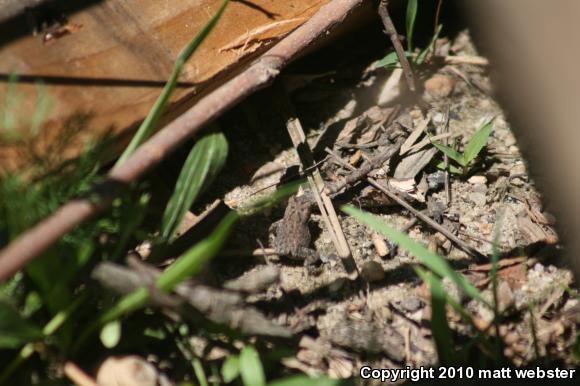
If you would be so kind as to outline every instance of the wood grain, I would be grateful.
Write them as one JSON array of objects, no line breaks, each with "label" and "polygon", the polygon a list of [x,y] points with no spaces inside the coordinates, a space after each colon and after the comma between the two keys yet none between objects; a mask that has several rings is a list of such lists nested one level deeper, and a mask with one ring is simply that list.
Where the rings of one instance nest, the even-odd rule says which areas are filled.
[{"label": "wood grain", "polygon": [[[40,156],[50,151],[58,153],[58,158],[67,159],[77,156],[86,142],[90,140],[100,141],[108,135],[116,139],[111,142],[109,156],[117,153],[138,123],[142,120],[158,95],[173,66],[173,62],[181,50],[215,12],[220,2],[216,0],[151,1],[141,0],[109,0],[66,16],[67,21],[59,26],[64,35],[46,41],[48,29],[9,42],[0,47],[0,98],[0,106],[4,105],[8,86],[6,80],[12,72],[20,74],[20,81],[16,87],[18,98],[11,110],[15,117],[15,128],[23,138],[31,137],[28,133],[37,102],[38,88],[34,81],[41,78],[46,85],[51,103],[50,111],[39,135],[32,139],[15,143],[0,138],[0,171],[13,169],[27,164],[32,157],[30,150]],[[250,2],[231,2],[219,23],[185,67],[180,84],[172,98],[174,113],[195,103],[197,97],[227,79],[228,75],[238,71],[253,58],[303,23],[329,0],[256,0]]]}]

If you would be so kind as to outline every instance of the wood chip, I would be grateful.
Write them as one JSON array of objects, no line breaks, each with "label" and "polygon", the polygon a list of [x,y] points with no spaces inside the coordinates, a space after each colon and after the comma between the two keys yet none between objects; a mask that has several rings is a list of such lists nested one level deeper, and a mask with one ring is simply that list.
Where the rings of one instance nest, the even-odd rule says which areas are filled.
[{"label": "wood chip", "polygon": [[530,244],[543,241],[549,244],[554,244],[558,242],[558,238],[556,234],[553,230],[547,230],[542,226],[534,222],[527,216],[519,216],[517,219],[517,225],[521,236],[526,243]]},{"label": "wood chip", "polygon": [[271,285],[279,281],[280,275],[280,271],[278,267],[271,265],[267,265],[260,269],[254,270],[236,279],[227,281],[224,283],[223,287],[230,290],[239,291],[250,293],[257,293],[267,288]]},{"label": "wood chip", "polygon": [[374,245],[378,255],[381,257],[384,257],[388,255],[390,251],[388,246],[384,238],[380,235],[376,233],[372,233],[371,239]]},{"label": "wood chip", "polygon": [[379,94],[377,102],[378,106],[383,106],[387,105],[392,102],[400,96],[401,92],[400,84],[403,73],[402,69],[398,68],[393,70],[390,76],[384,85]]},{"label": "wood chip", "polygon": [[360,149],[359,148],[350,158],[349,163],[354,166],[355,166],[359,163],[362,158],[362,153]]},{"label": "wood chip", "polygon": [[430,115],[428,117],[421,121],[411,133],[405,141],[401,147],[399,154],[402,155],[409,151],[410,148],[416,143],[419,138],[424,132],[428,125],[431,119]]},{"label": "wood chip", "polygon": [[398,179],[413,179],[427,166],[438,151],[434,146],[433,148],[422,150],[406,157],[398,164],[396,168],[394,173],[394,177]]}]

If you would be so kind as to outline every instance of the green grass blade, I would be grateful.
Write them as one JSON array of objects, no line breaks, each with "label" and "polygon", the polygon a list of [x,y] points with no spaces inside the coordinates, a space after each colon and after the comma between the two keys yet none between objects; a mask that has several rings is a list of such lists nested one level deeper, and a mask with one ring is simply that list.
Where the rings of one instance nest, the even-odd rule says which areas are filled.
[{"label": "green grass blade", "polygon": [[[450,163],[447,167],[447,169],[450,173],[457,174],[462,174],[463,172],[463,170],[451,164]],[[437,168],[441,170],[446,170],[445,165],[446,164],[442,161],[436,165]]]},{"label": "green grass blade", "polygon": [[419,267],[415,267],[415,271],[422,280],[429,285],[431,292],[431,330],[434,338],[439,360],[439,365],[448,366],[454,363],[453,346],[453,339],[452,332],[447,321],[446,312],[447,297],[440,279],[436,277],[431,273],[424,270]]},{"label": "green grass blade", "polygon": [[240,374],[244,385],[247,386],[265,386],[266,382],[264,371],[260,358],[256,350],[251,346],[245,346],[242,350],[239,357]]},{"label": "green grass blade", "polygon": [[168,81],[154,105],[132,139],[130,143],[116,163],[115,167],[121,165],[150,135],[164,111],[170,96],[176,85],[184,64],[191,56],[208,35],[215,26],[223,13],[229,0],[223,0],[218,10],[215,14],[202,29],[190,42],[180,54],[177,59],[173,70]]},{"label": "green grass blade", "polygon": [[[374,68],[385,67],[393,67],[399,63],[399,60],[396,52],[394,51],[388,54],[384,57],[378,61],[374,63]],[[412,53],[408,52],[405,52],[405,56],[409,58],[412,57]]]},{"label": "green grass blade", "polygon": [[474,134],[467,144],[465,146],[463,155],[465,163],[463,166],[467,165],[473,161],[485,146],[490,135],[492,131],[493,121],[495,117],[486,120]]},{"label": "green grass blade", "polygon": [[230,383],[240,375],[240,371],[239,358],[237,355],[230,355],[224,362],[221,369],[221,374],[222,380],[226,383]]},{"label": "green grass blade", "polygon": [[[171,291],[177,284],[199,272],[204,265],[217,253],[227,238],[240,217],[252,215],[259,211],[263,210],[295,192],[298,187],[299,183],[285,185],[274,193],[254,200],[245,206],[227,214],[209,236],[188,250],[157,278],[156,284],[157,288],[166,292]],[[76,344],[75,349],[79,348],[87,337],[100,326],[143,307],[147,304],[149,293],[146,288],[141,288],[122,297],[115,305],[104,312],[88,327],[82,333]]]},{"label": "green grass blade", "polygon": [[[70,316],[76,311],[77,307],[84,303],[87,297],[87,293],[86,291],[76,298],[74,302],[70,304],[66,310],[61,311],[54,316],[52,318],[45,326],[42,330],[42,334],[46,337],[50,336],[56,332],[62,325],[68,321]],[[13,372],[17,369],[28,359],[35,353],[35,343],[28,343],[23,346],[16,357],[6,365],[4,367],[0,373],[0,385],[3,385]]]},{"label": "green grass blade", "polygon": [[29,342],[38,340],[43,338],[42,331],[37,327],[20,316],[16,309],[6,302],[0,299],[0,349],[12,349],[21,347],[24,344]]},{"label": "green grass blade", "polygon": [[412,53],[413,49],[413,36],[415,23],[417,12],[418,4],[417,0],[407,0],[406,17],[406,21],[407,43],[407,51]]},{"label": "green grass blade", "polygon": [[35,353],[35,343],[28,343],[22,348],[17,356],[11,361],[3,365],[4,366],[0,375],[0,385],[4,385],[7,379],[29,358]]},{"label": "green grass blade", "polygon": [[248,202],[242,204],[237,210],[241,217],[248,217],[260,212],[276,204],[286,198],[297,192],[300,186],[304,184],[306,180],[302,179],[285,185],[281,187],[271,194],[267,194],[248,200]]},{"label": "green grass blade", "polygon": [[163,243],[171,242],[184,216],[200,193],[210,184],[221,170],[226,161],[228,150],[228,144],[226,138],[222,133],[217,132],[207,134],[198,140],[190,152],[179,175],[174,191],[165,209],[162,219],[160,235]]},{"label": "green grass blade", "polygon": [[[209,236],[191,248],[165,271],[160,275],[156,282],[156,286],[161,290],[167,292],[171,291],[177,284],[199,271],[220,249],[239,217],[238,212],[229,212]],[[82,332],[74,348],[75,350],[79,348],[86,338],[94,331],[101,326],[109,322],[120,318],[124,315],[135,311],[145,306],[149,297],[149,291],[145,288],[139,288],[133,292],[124,296],[114,305],[103,313],[90,325]]]},{"label": "green grass blade", "polygon": [[416,257],[424,265],[430,270],[441,277],[447,277],[460,287],[466,295],[483,303],[490,307],[490,305],[482,297],[479,291],[462,275],[454,271],[445,260],[445,259],[430,251],[415,241],[405,234],[387,225],[376,216],[360,210],[352,206],[346,205],[341,208],[344,212],[386,236],[401,247]]},{"label": "green grass blade", "polygon": [[201,362],[198,358],[194,358],[192,361],[192,366],[194,370],[195,375],[198,381],[200,386],[208,386],[207,378]]},{"label": "green grass blade", "polygon": [[227,239],[231,230],[241,216],[236,212],[233,211],[227,214],[210,236],[197,244],[173,263],[158,279],[156,283],[158,288],[167,292],[172,290],[177,284],[199,272],[212,257],[216,254]]},{"label": "green grass blade", "polygon": [[442,25],[439,25],[429,44],[426,48],[421,51],[415,60],[415,64],[419,65],[423,64],[426,58],[428,53],[433,50],[436,41],[442,29]]},{"label": "green grass blade", "polygon": [[324,377],[316,378],[311,378],[307,376],[303,375],[297,375],[278,380],[273,381],[268,384],[268,386],[330,386],[349,385],[352,384],[344,380],[333,379]]},{"label": "green grass blade", "polygon": [[441,144],[436,142],[432,142],[433,146],[434,146],[439,150],[450,158],[458,163],[462,166],[465,166],[464,160],[464,156],[449,146]]},{"label": "green grass blade", "polygon": [[121,338],[122,330],[122,326],[120,320],[114,320],[104,325],[100,333],[100,339],[103,346],[109,349],[116,347],[119,342]]},{"label": "green grass blade", "polygon": [[111,260],[116,261],[121,257],[126,249],[127,244],[131,237],[142,223],[145,217],[150,200],[150,194],[146,193],[145,194],[141,194],[137,200],[129,203],[127,209],[122,211],[121,218],[121,225],[119,228],[119,233],[118,240],[113,251],[111,253]]}]

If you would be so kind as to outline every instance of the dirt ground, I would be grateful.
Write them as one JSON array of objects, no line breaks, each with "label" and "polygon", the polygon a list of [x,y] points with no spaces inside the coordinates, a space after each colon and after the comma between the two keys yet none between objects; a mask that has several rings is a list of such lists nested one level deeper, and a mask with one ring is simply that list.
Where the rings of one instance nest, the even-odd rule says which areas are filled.
[{"label": "dirt ground", "polygon": [[[330,258],[336,251],[319,211],[315,209],[307,224],[313,237],[310,246],[324,258],[320,274],[311,273],[301,262],[275,255],[264,256],[262,251],[272,247],[276,234],[272,224],[283,218],[285,204],[242,222],[211,269],[216,282],[244,281],[273,267],[280,276],[263,290],[246,296],[245,303],[258,309],[274,323],[292,330],[293,340],[282,342],[298,352],[281,360],[285,367],[312,375],[325,374],[339,378],[358,377],[358,369],[364,365],[383,368],[430,366],[438,362],[430,325],[429,291],[412,269],[418,260],[364,225],[338,210],[341,203],[349,203],[378,215],[393,227],[406,230],[410,237],[445,257],[491,300],[489,257],[494,253],[494,239],[501,259],[499,264],[498,307],[504,316],[499,331],[504,343],[504,355],[513,365],[523,366],[539,360],[544,364],[575,365],[572,353],[578,324],[578,300],[571,273],[559,262],[560,247],[546,200],[536,191],[502,109],[494,99],[487,65],[455,64],[423,66],[418,73],[423,107],[407,94],[399,73],[372,65],[385,51],[356,44],[353,38],[298,63],[283,78],[285,90],[298,115],[325,182],[332,186],[349,173],[323,151],[327,147],[356,168],[392,145],[395,127],[400,138],[408,138],[417,129],[417,143],[426,138],[421,129],[440,135],[449,110],[448,132],[457,134],[454,140],[465,144],[484,120],[494,117],[493,130],[484,150],[464,175],[450,175],[450,202],[448,206],[443,173],[435,167],[444,157],[431,144],[395,157],[371,173],[377,180],[392,183],[416,210],[424,210],[447,230],[488,258],[487,262],[475,259],[445,237],[373,188],[363,180],[339,192],[334,201],[340,223],[361,275],[354,280],[339,260]],[[281,180],[296,179],[302,167],[277,108],[278,93],[264,89],[220,120],[231,145],[228,167],[210,196],[223,191],[225,204],[233,208],[258,193],[272,193]],[[474,57],[478,55],[467,30],[450,40],[440,39],[435,47],[438,56]],[[474,301],[469,301],[449,282],[445,289],[471,312],[479,329],[491,335],[492,312]],[[447,316],[459,342],[472,342],[473,331],[450,310]],[[489,354],[477,349],[468,352],[474,362]],[[262,343],[266,348],[281,345],[266,338]],[[220,358],[206,341],[205,352]]]}]

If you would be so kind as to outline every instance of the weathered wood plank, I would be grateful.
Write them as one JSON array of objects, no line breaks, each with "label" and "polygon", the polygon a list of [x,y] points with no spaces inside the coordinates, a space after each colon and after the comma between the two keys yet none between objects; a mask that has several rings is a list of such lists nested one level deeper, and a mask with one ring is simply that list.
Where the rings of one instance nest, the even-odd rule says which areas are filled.
[{"label": "weathered wood plank", "polygon": [[[31,34],[33,26],[42,27],[43,11],[35,12],[27,18],[31,21],[30,34],[0,46],[0,101],[1,106],[6,96],[8,77],[13,71],[22,77],[16,88],[19,99],[11,111],[15,113],[15,129],[26,137],[37,102],[37,87],[33,82],[40,77],[46,84],[51,103],[51,108],[41,133],[33,143],[36,152],[56,151],[65,158],[75,157],[89,138],[101,139],[108,133],[115,136],[128,133],[140,122],[154,102],[171,71],[174,59],[191,38],[199,31],[219,6],[219,0],[148,1],[144,0],[108,0],[69,15],[63,14],[61,22],[42,29],[35,35]],[[171,100],[185,107],[194,103],[196,95],[214,86],[263,50],[303,23],[329,0],[253,0],[250,5],[244,2],[231,2],[218,25],[185,67],[181,82]],[[0,171],[17,167],[28,162],[23,146],[0,139]],[[54,147],[62,141],[66,146]]]}]

